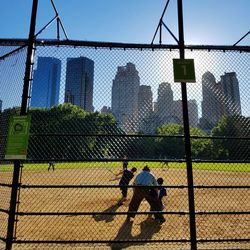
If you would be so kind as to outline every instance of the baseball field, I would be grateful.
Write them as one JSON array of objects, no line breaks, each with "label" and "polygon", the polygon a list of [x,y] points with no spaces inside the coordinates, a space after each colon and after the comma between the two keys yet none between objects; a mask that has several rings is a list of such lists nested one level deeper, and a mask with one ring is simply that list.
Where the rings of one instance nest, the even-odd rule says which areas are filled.
[{"label": "baseball field", "polygon": [[[171,214],[165,214],[166,222],[160,225],[153,220],[149,220],[147,214],[137,215],[132,223],[125,223],[126,214],[100,214],[100,212],[127,212],[133,189],[129,188],[127,200],[120,207],[117,203],[121,197],[118,185],[119,180],[112,180],[121,169],[121,163],[71,163],[55,163],[55,170],[48,171],[47,164],[25,164],[22,172],[19,211],[16,233],[16,241],[76,241],[75,246],[79,246],[78,242],[106,241],[97,248],[118,249],[157,245],[156,243],[135,242],[146,240],[183,240],[182,246],[188,245],[183,241],[189,239],[189,216],[185,213],[189,210],[188,203],[187,176],[184,164],[169,163],[168,165],[148,163],[151,168],[151,172],[157,177],[162,177],[167,188],[167,195],[164,199],[165,207],[164,212]],[[193,170],[195,190],[195,210],[200,213],[196,215],[196,230],[198,239],[228,239],[249,238],[250,232],[250,215],[243,212],[249,211],[250,203],[250,189],[243,186],[249,186],[250,175],[249,164],[217,165],[217,170],[215,163],[201,167],[201,165],[194,166]],[[4,165],[1,172],[1,180],[10,183],[12,174]],[[149,205],[144,200],[138,210],[142,212],[149,212]],[[130,163],[129,167],[136,166],[140,172],[145,163]],[[244,249],[250,248],[250,242],[242,242]],[[108,241],[129,241],[118,245]],[[3,208],[7,209],[7,202],[1,202]],[[163,243],[159,244],[159,249],[163,249]],[[217,214],[218,211],[225,214]],[[42,246],[38,244],[36,249]]]}]

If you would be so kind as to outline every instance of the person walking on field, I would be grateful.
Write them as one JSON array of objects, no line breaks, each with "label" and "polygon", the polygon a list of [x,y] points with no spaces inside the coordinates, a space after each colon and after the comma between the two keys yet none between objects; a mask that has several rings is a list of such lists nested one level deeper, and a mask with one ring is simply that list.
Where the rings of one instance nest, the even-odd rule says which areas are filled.
[{"label": "person walking on field", "polygon": [[[129,183],[132,179],[134,177],[134,173],[138,170],[134,167],[130,170],[128,170],[126,169],[115,175],[118,176],[122,174],[122,176],[119,182],[120,189],[122,194],[122,198],[121,199],[118,203],[120,205],[122,205],[125,200],[127,199],[128,187]],[[116,178],[112,180],[115,180],[119,178]]]},{"label": "person walking on field", "polygon": [[49,172],[51,167],[54,172],[55,168],[55,164],[53,160],[51,160],[52,161],[49,161],[48,166],[48,170]]},{"label": "person walking on field", "polygon": [[[126,221],[130,221],[130,219],[135,217],[135,214],[129,213],[130,212],[137,212],[140,205],[143,199],[145,198],[149,204],[151,208],[151,211],[162,211],[162,207],[158,196],[158,184],[156,179],[153,174],[150,173],[150,170],[148,166],[145,166],[142,172],[136,176],[134,183],[135,187],[134,189],[133,196],[129,205],[128,213]],[[164,223],[165,219],[163,215],[159,213],[155,213],[155,219],[160,223]]]}]

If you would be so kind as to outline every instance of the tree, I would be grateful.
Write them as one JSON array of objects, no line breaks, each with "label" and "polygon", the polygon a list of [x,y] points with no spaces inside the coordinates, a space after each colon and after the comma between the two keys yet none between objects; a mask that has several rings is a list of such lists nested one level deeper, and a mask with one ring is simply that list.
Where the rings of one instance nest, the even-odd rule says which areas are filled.
[{"label": "tree", "polygon": [[31,130],[30,128],[31,135],[29,143],[28,157],[34,159],[49,159],[53,158],[58,159],[67,159],[71,160],[84,159],[90,159],[102,157],[105,149],[109,147],[110,141],[111,140],[104,136],[112,131],[115,133],[120,133],[120,131],[117,127],[115,118],[109,114],[90,113],[83,110],[79,107],[68,103],[55,106],[50,109],[31,109],[29,113],[31,114]]},{"label": "tree", "polygon": [[237,160],[250,160],[250,154],[249,150],[250,146],[250,118],[238,115],[233,116],[223,116],[219,121],[216,127],[212,131],[212,137],[223,137],[221,138],[213,139],[213,154],[216,159]]},{"label": "tree", "polygon": [[191,149],[192,157],[202,159],[210,157],[211,153],[211,146],[212,144],[210,139],[205,138],[203,138],[208,136],[205,132],[198,128],[196,128],[190,127],[190,136],[192,137],[191,140]]},{"label": "tree", "polygon": [[[59,159],[70,160],[91,159],[107,157],[120,157],[126,153],[132,140],[125,136],[117,136],[125,133],[118,127],[117,122],[112,114],[101,114],[97,112],[92,113],[85,111],[79,107],[69,103],[65,103],[51,108],[33,108],[29,109],[28,114],[31,115],[31,121],[29,142],[28,149],[28,158],[34,160],[40,160]],[[13,115],[20,115],[20,108],[18,108],[7,109],[0,113],[0,129],[1,133],[0,138],[0,158],[4,158],[4,154],[8,129],[9,118]]]},{"label": "tree", "polygon": [[7,137],[9,124],[9,120],[11,116],[15,115],[19,115],[20,113],[20,108],[18,107],[13,107],[15,108],[10,108],[5,110],[2,112],[0,112],[0,159],[4,159],[5,155],[5,150],[7,141]]},{"label": "tree", "polygon": [[180,159],[184,158],[185,152],[183,137],[183,128],[182,126],[178,124],[171,123],[169,124],[165,124],[158,128],[156,132],[156,133],[159,137],[156,140],[156,149],[157,155],[161,158],[169,158],[167,159],[173,158]]},{"label": "tree", "polygon": [[127,147],[130,150],[125,154],[132,157],[133,158],[137,158],[142,159],[140,158],[148,159],[152,159],[156,158],[157,154],[156,153],[156,143],[154,137],[150,137],[144,136],[142,134],[142,136],[131,138],[130,137],[129,143]]},{"label": "tree", "polygon": [[[171,123],[173,124],[166,124],[162,126],[157,129],[157,135],[161,136],[156,141],[159,155],[165,158],[174,158],[181,159],[185,157],[184,133],[183,126],[177,124]],[[204,157],[208,154],[210,147],[211,143],[212,142],[208,139],[201,138],[208,135],[199,128],[194,128],[190,127],[190,136],[196,138],[191,138],[191,148],[192,158],[200,158]]]}]

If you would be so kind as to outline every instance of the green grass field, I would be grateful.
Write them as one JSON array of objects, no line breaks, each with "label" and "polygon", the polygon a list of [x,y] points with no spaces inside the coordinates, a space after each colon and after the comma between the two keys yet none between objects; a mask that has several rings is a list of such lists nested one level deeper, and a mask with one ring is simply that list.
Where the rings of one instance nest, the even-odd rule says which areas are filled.
[{"label": "green grass field", "polygon": [[[250,163],[193,163],[192,165],[194,170],[207,170],[220,171],[241,172],[250,172]],[[55,163],[55,169],[69,169],[92,168],[106,168],[115,169],[122,168],[122,162],[76,162],[78,163],[72,162],[66,162],[62,163]],[[186,163],[170,162],[167,165],[162,163],[156,162],[148,162],[129,162],[129,167],[134,167],[141,168],[147,164],[150,168],[165,168],[182,169],[186,168]],[[49,164],[45,163],[33,163],[31,164],[24,164],[24,169],[30,171],[47,170]],[[14,165],[8,164],[0,164],[0,171],[12,171]]]}]

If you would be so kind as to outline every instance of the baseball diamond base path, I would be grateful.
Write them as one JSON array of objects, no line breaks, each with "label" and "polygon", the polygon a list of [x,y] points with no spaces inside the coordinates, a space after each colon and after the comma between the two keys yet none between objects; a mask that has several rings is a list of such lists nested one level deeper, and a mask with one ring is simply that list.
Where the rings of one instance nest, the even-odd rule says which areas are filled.
[{"label": "baseball diamond base path", "polygon": [[[70,245],[56,244],[14,244],[14,249],[138,249],[190,249],[189,243],[135,243],[139,240],[184,240],[189,239],[189,215],[175,214],[165,214],[166,222],[160,226],[153,220],[149,220],[147,215],[137,215],[132,223],[125,222],[126,215],[102,215],[97,212],[127,212],[132,193],[132,187],[128,192],[128,200],[121,206],[116,205],[121,196],[119,188],[25,188],[21,189],[19,211],[20,213],[31,212],[51,212],[55,213],[66,212],[94,212],[93,215],[46,215],[32,215],[26,216],[22,215],[18,217],[16,234],[17,240],[66,241],[103,241],[129,241],[128,243],[118,244],[111,243],[99,244],[74,244]],[[113,172],[118,173],[120,168],[110,170],[107,166],[106,168],[72,169],[58,169],[54,171],[27,171],[23,170],[22,183],[24,185],[117,185],[119,180],[109,181],[114,178]],[[197,239],[240,239],[250,237],[250,214],[229,214],[215,215],[196,215]],[[238,212],[249,211],[250,205],[250,190],[246,188],[228,189],[215,188],[203,189],[195,189],[195,201],[196,211],[211,211]],[[165,212],[178,212],[188,211],[188,196],[187,189],[181,186],[186,185],[186,171],[182,169],[156,168],[151,171],[158,177],[164,177],[164,185],[175,186],[167,189],[167,196],[164,200],[165,206]],[[249,185],[250,173],[245,173],[218,171],[194,170],[194,185],[223,186],[239,186]],[[250,249],[250,242],[225,242],[223,243],[199,243],[199,249]],[[149,211],[149,206],[146,201],[143,201],[138,211]],[[1,176],[10,174],[1,172]]]}]

